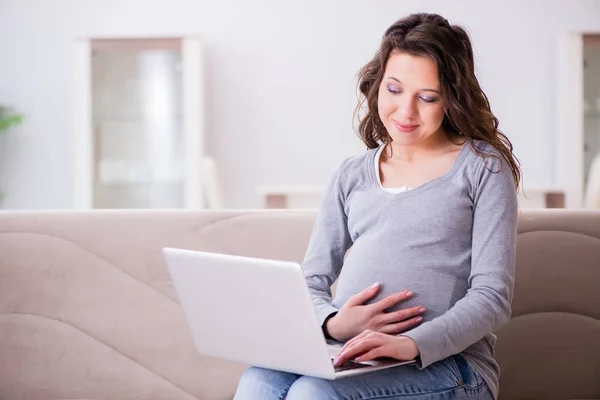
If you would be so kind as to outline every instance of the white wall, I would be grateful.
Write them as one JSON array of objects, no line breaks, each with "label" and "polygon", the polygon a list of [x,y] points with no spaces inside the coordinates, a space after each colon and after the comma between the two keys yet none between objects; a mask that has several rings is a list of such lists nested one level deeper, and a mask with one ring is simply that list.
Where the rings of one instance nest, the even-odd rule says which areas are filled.
[{"label": "white wall", "polygon": [[495,2],[472,0],[467,1],[327,0],[289,1],[197,0],[0,0],[0,102],[13,104],[28,115],[27,125],[0,139],[0,188],[8,194],[3,208],[67,208],[72,206],[72,40],[77,37],[160,35],[197,35],[203,39],[206,51],[207,111],[207,148],[220,166],[228,207],[259,207],[256,185],[323,185],[334,167],[345,157],[362,149],[352,130],[356,72],[374,53],[384,30],[396,19],[414,11],[440,12],[453,23],[465,24],[472,36],[477,56],[479,77],[504,131],[509,135],[524,169],[526,186],[552,185],[555,181],[555,114],[556,36],[568,29],[600,31],[600,3],[594,0],[510,1]]}]

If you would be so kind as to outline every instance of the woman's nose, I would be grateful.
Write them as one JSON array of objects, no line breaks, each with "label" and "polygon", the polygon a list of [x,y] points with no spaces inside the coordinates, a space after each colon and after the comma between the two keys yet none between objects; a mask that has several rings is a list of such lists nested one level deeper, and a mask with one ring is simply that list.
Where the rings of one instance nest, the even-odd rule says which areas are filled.
[{"label": "woman's nose", "polygon": [[405,121],[415,116],[416,114],[416,106],[414,100],[408,97],[399,100],[398,108],[398,113],[401,118]]}]

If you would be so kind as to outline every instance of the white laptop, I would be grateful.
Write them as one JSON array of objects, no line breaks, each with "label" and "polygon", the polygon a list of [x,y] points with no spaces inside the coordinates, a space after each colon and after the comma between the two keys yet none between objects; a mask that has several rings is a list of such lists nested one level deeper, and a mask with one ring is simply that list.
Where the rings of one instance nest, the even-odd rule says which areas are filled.
[{"label": "white laptop", "polygon": [[334,379],[410,363],[393,360],[377,360],[361,363],[350,361],[339,367],[333,367],[332,359],[341,349],[341,343],[327,342],[318,321],[300,265],[296,263],[218,254],[170,248],[163,248],[163,254],[198,352],[206,356],[239,362],[261,367],[328,379]]}]

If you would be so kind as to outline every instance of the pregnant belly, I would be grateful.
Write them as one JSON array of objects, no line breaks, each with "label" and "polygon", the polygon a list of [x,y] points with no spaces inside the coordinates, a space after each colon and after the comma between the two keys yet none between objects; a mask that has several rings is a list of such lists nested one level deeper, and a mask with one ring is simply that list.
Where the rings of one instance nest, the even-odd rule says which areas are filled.
[{"label": "pregnant belly", "polygon": [[337,308],[341,308],[348,300],[352,296],[362,291],[375,282],[379,282],[379,290],[376,295],[364,304],[372,304],[388,296],[401,291],[409,290],[413,292],[413,296],[394,305],[385,311],[393,311],[418,306],[428,308],[423,318],[427,321],[443,314],[453,306],[455,302],[466,294],[467,285],[466,280],[461,282],[454,277],[443,274],[430,269],[423,269],[417,270],[405,267],[398,263],[391,265],[380,264],[380,268],[364,268],[347,260],[338,279],[335,298],[332,304]]}]

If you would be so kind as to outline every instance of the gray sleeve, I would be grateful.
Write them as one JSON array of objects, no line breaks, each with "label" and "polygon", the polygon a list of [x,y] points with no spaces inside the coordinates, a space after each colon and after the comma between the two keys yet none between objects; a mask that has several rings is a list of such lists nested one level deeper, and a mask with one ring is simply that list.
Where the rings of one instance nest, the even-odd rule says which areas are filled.
[{"label": "gray sleeve", "polygon": [[455,303],[453,307],[442,315],[417,327],[402,335],[412,338],[416,343],[420,352],[420,368],[424,368],[433,363],[460,352],[494,331],[510,319],[514,277],[518,207],[515,183],[509,165],[494,158],[486,158],[487,167],[482,165],[474,179],[473,230],[472,237],[471,268],[466,296]]},{"label": "gray sleeve", "polygon": [[330,287],[337,278],[342,267],[345,253],[352,243],[347,226],[347,218],[344,207],[345,198],[342,188],[342,179],[345,162],[338,169],[331,180],[323,195],[302,267],[320,324],[322,325],[327,317],[332,313],[338,311],[332,304],[331,291]]}]

